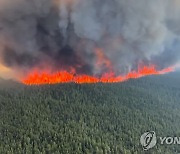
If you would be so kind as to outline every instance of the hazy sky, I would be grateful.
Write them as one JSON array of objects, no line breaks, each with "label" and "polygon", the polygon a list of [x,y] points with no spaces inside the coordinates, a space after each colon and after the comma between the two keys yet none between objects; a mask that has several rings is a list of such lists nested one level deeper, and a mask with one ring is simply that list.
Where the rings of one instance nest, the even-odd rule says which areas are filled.
[{"label": "hazy sky", "polygon": [[0,77],[2,77],[6,79],[8,78],[12,78],[13,74],[13,71],[9,68],[6,67],[1,64],[0,65]]}]

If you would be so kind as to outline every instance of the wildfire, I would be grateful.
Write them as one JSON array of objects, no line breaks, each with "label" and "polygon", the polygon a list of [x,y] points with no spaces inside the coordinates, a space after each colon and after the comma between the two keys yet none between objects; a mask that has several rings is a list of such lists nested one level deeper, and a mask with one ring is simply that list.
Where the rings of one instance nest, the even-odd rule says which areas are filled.
[{"label": "wildfire", "polygon": [[74,72],[61,71],[59,72],[54,73],[50,73],[47,71],[41,71],[35,70],[37,71],[32,71],[27,77],[22,80],[22,84],[23,83],[27,85],[35,85],[48,84],[65,83],[72,82],[80,84],[85,83],[96,83],[100,82],[105,83],[109,83],[122,82],[130,79],[134,79],[150,75],[158,75],[163,74],[174,71],[174,68],[172,67],[166,68],[158,71],[154,65],[149,65],[151,66],[147,66],[139,67],[137,71],[133,71],[128,73],[129,74],[116,76],[115,75],[113,72],[106,73],[101,76],[102,77],[97,77],[84,74],[79,75]]}]

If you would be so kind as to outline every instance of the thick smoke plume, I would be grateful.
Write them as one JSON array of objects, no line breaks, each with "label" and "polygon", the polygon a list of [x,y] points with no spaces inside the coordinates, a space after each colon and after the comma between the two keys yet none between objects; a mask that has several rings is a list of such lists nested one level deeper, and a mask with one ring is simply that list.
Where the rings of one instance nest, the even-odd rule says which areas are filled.
[{"label": "thick smoke plume", "polygon": [[176,64],[180,59],[180,4],[179,0],[12,0],[0,0],[0,59],[6,66],[23,71],[36,67],[42,68],[47,67],[54,71],[63,69],[70,70],[73,68],[79,73],[95,74],[97,75],[112,68],[118,74],[127,72],[138,67],[138,64],[155,64],[161,69]]}]

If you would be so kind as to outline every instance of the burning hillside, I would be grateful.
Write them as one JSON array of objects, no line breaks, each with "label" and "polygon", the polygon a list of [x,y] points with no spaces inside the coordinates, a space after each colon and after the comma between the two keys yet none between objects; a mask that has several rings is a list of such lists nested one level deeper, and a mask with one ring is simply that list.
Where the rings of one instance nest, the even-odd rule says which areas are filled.
[{"label": "burning hillside", "polygon": [[80,75],[78,75],[74,72],[70,72],[70,73],[66,71],[62,71],[54,73],[48,73],[48,71],[39,71],[35,70],[30,73],[26,78],[22,80],[23,83],[27,85],[33,85],[46,84],[65,83],[69,82],[82,83],[96,83],[100,82],[105,83],[110,83],[121,82],[125,81],[129,79],[138,78],[145,76],[152,75],[158,75],[167,73],[172,71],[175,69],[170,67],[162,70],[156,70],[155,66],[148,66],[150,67],[145,66],[141,68],[140,68],[136,71],[129,72],[128,74],[119,76],[115,76],[113,72],[104,74],[100,77],[97,77],[84,74]]}]

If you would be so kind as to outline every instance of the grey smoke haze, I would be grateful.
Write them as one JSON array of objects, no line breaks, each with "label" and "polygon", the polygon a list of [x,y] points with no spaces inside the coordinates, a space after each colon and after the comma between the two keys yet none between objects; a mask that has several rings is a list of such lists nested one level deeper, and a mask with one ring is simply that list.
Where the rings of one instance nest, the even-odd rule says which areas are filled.
[{"label": "grey smoke haze", "polygon": [[150,63],[157,64],[159,68],[167,67],[176,64],[180,59],[180,4],[179,0],[58,0],[13,0],[13,3],[9,0],[0,0],[0,58],[6,66],[23,70],[29,70],[29,68],[46,66],[50,67],[54,70],[59,70],[64,68],[68,69],[73,65],[79,73],[84,72],[91,74],[101,74],[104,69],[95,67],[95,48],[102,48],[105,56],[109,58],[116,73],[123,73],[136,68],[139,63]]}]

